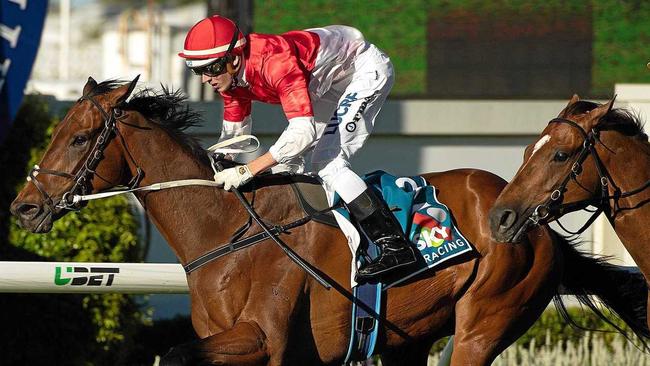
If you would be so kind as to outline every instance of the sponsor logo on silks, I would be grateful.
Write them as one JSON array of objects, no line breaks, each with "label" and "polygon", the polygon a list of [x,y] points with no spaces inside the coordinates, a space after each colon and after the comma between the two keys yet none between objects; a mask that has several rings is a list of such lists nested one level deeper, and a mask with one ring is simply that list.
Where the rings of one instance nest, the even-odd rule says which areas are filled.
[{"label": "sponsor logo on silks", "polygon": [[366,109],[368,104],[375,99],[378,94],[377,90],[371,95],[365,98],[355,115],[352,121],[348,122],[345,127],[347,131],[351,133],[356,130],[358,121],[361,119]]},{"label": "sponsor logo on silks", "polygon": [[357,93],[351,93],[347,94],[334,112],[334,113],[326,127],[324,135],[332,134],[336,133],[338,127],[342,121],[343,116],[347,114],[353,102],[357,101]]},{"label": "sponsor logo on silks", "polygon": [[[347,94],[335,111],[326,128],[324,135],[333,134],[337,132],[339,126],[342,122],[344,116],[348,114],[349,109],[353,102],[357,101],[357,92]],[[376,99],[380,93],[377,90],[371,95],[364,98],[359,108],[355,113],[353,119],[345,124],[346,131],[352,133],[357,129],[357,124],[362,117],[369,103]]]},{"label": "sponsor logo on silks", "polygon": [[64,286],[68,285],[73,286],[112,286],[116,274],[119,274],[119,268],[109,267],[65,267],[65,275],[63,272],[63,266],[56,266],[55,269],[54,283],[58,286]]}]

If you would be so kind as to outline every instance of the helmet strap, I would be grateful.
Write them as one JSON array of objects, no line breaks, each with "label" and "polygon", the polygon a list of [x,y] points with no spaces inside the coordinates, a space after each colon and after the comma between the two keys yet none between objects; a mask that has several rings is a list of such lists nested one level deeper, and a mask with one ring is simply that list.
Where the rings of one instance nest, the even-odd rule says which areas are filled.
[{"label": "helmet strap", "polygon": [[[237,25],[235,23],[235,31],[225,55],[228,59],[226,65],[226,70],[230,75],[234,76],[240,69],[242,64],[241,60],[238,56],[231,54],[237,42],[239,37],[240,31]],[[238,61],[236,66],[234,65],[234,61]]]}]

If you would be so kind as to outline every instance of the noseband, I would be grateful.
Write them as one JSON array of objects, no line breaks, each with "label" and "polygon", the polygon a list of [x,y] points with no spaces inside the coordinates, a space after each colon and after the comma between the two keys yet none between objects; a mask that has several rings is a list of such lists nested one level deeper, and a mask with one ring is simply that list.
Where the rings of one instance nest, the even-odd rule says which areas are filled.
[{"label": "noseband", "polygon": [[[650,187],[650,180],[634,190],[623,192],[615,184],[607,169],[596,151],[595,146],[599,143],[607,149],[612,151],[600,141],[600,131],[594,128],[587,133],[577,122],[564,118],[555,118],[548,123],[566,124],[574,128],[579,132],[583,139],[582,149],[573,164],[569,173],[552,193],[546,202],[537,206],[532,215],[528,218],[534,225],[549,222],[555,219],[562,229],[573,235],[579,235],[593,223],[600,213],[610,209],[609,202],[612,198],[615,202],[615,211],[619,209],[618,200],[641,192]],[[578,182],[577,178],[583,171],[582,165],[590,155],[593,159],[599,176],[600,194],[591,191]],[[557,219],[567,213],[582,209],[592,213],[591,217],[587,221],[577,232],[568,231]],[[567,190],[567,186],[570,181],[574,181],[578,186],[590,193],[590,198],[570,203],[563,203],[564,194]],[[587,206],[595,206],[596,210],[588,210]],[[613,192],[609,194],[610,186]]]},{"label": "noseband", "polygon": [[[62,209],[76,211],[82,209],[82,203],[73,201],[72,197],[77,194],[87,194],[92,190],[91,181],[95,174],[95,169],[104,156],[104,151],[107,147],[115,135],[119,135],[123,139],[117,128],[116,124],[122,113],[121,109],[117,108],[111,108],[110,113],[105,111],[94,98],[89,95],[84,95],[78,101],[78,103],[88,99],[102,114],[104,126],[102,130],[97,138],[96,142],[81,168],[75,174],[42,168],[36,165],[30,171],[27,178],[27,182],[32,182],[41,195],[46,206],[51,214],[59,213]],[[40,174],[47,174],[62,177],[73,181],[73,185],[64,193],[59,201],[55,202],[42,184],[36,177]],[[133,178],[129,184],[130,189],[137,186],[143,175],[142,170],[137,166],[137,175]],[[127,150],[130,159],[134,162],[132,156]]]}]

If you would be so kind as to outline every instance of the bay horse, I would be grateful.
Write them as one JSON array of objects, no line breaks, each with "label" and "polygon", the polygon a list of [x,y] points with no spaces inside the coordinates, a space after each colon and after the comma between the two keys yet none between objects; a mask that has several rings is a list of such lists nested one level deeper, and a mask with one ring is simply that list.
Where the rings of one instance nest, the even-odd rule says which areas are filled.
[{"label": "bay horse", "polygon": [[[610,301],[615,310],[634,320],[633,305],[645,300],[618,283],[596,283],[575,273],[586,272],[622,277],[627,273],[580,254],[567,242],[546,227],[540,227],[525,236],[521,245],[504,245],[491,240],[487,213],[506,182],[490,173],[472,168],[424,175],[427,181],[437,187],[441,199],[448,205],[465,237],[475,246],[476,254],[459,258],[442,268],[427,271],[385,292],[385,309],[381,315],[381,335],[377,347],[384,365],[426,365],[430,347],[438,338],[455,333],[452,365],[487,365],[531,326],[557,292],[559,283],[575,288],[592,289]],[[331,291],[321,286],[268,240],[214,261],[188,275],[192,324],[200,340],[174,347],[161,361],[160,365],[340,365],[346,356],[351,323],[350,272],[351,254],[345,237],[338,229],[312,221],[281,236],[287,244],[335,285]],[[139,186],[180,179],[211,179],[213,174],[204,150],[181,130],[200,121],[199,115],[189,110],[177,92],[143,90],[127,101],[138,79],[126,84],[110,80],[98,84],[90,77],[81,96],[54,130],[51,143],[11,207],[23,227],[33,232],[49,232],[53,221],[65,214],[70,194],[100,192],[120,185]],[[234,230],[247,223],[248,215],[233,193],[215,187],[191,186],[135,194],[183,265],[213,249],[216,243],[228,242]],[[302,210],[289,185],[267,185],[244,194],[265,222],[284,223],[303,217]],[[247,234],[260,233],[261,227],[253,223]]]},{"label": "bay horse", "polygon": [[[556,118],[552,119],[542,132],[539,139],[526,148],[523,163],[515,176],[498,197],[490,214],[491,229],[494,240],[504,242],[518,242],[528,230],[559,218],[564,214],[591,206],[597,209],[581,230],[586,228],[602,211],[605,215],[638,266],[646,281],[650,278],[650,258],[647,254],[650,231],[650,204],[650,144],[638,117],[625,109],[613,108],[614,98],[603,104],[582,100],[575,94]],[[640,290],[644,296],[650,296],[646,286]],[[650,308],[647,308],[645,319],[649,319]]]}]

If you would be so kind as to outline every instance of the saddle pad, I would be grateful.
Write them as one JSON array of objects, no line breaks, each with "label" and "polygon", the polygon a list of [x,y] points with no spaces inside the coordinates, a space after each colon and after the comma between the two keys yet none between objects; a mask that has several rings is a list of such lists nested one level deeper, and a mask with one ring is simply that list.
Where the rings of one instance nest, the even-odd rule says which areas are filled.
[{"label": "saddle pad", "polygon": [[[362,361],[371,357],[374,352],[379,330],[377,315],[381,313],[382,291],[403,281],[421,272],[434,267],[454,257],[473,250],[469,242],[462,235],[454,224],[450,210],[436,198],[435,187],[429,186],[423,177],[396,177],[382,171],[377,171],[364,176],[364,182],[380,191],[384,199],[398,220],[405,234],[421,255],[416,266],[412,266],[409,272],[400,272],[395,276],[382,279],[385,283],[379,282],[357,284],[353,282],[353,294],[355,298],[352,308],[352,325],[350,342],[345,362]],[[374,258],[379,254],[377,247],[363,233],[362,238],[367,244],[368,257]],[[349,214],[342,208],[338,208],[336,217],[349,220]],[[373,315],[366,308],[357,305],[358,300],[375,311]],[[361,265],[364,259],[357,256],[357,264]]]},{"label": "saddle pad", "polygon": [[402,272],[385,280],[386,284],[384,288],[391,287],[430,268],[436,267],[452,258],[474,250],[471,244],[462,234],[456,226],[449,208],[438,200],[435,187],[427,185],[426,181],[421,177],[396,177],[382,171],[377,171],[369,174],[365,178],[367,183],[380,190],[388,206],[391,207],[405,234],[412,244],[418,249],[420,256],[416,265],[411,267],[410,272]]}]

